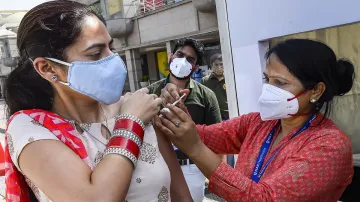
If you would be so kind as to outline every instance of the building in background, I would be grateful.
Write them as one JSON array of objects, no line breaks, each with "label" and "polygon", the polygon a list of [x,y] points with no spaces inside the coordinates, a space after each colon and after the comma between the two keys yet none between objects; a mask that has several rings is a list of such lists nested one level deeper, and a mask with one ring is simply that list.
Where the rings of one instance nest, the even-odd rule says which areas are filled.
[{"label": "building in background", "polygon": [[[358,0],[332,1],[326,4],[326,9],[320,5],[310,0],[303,2],[289,2],[285,0],[280,0],[275,3],[266,2],[260,4],[250,0],[239,1],[235,0],[76,0],[88,5],[105,17],[110,34],[115,40],[115,47],[127,65],[129,73],[127,84],[124,91],[133,91],[138,89],[148,81],[153,82],[165,77],[169,73],[167,68],[168,56],[172,50],[176,39],[183,37],[192,37],[202,41],[205,45],[206,55],[203,69],[207,71],[207,66],[210,56],[217,52],[222,52],[224,64],[230,117],[251,112],[258,111],[257,100],[261,93],[262,85],[262,73],[265,62],[263,57],[267,49],[277,41],[287,37],[301,37],[317,39],[328,44],[341,56],[349,57],[354,62],[358,73],[360,67],[358,46],[360,40],[358,36],[360,16],[356,10],[360,4]],[[0,11],[0,78],[6,75],[11,69],[15,67],[17,54],[16,45],[16,34],[18,25],[26,11]],[[355,153],[360,153],[360,138],[356,135],[360,130],[359,125],[354,123],[360,122],[360,113],[353,114],[349,112],[359,110],[360,79],[358,75],[353,90],[347,95],[342,97],[337,101],[333,117],[336,123],[351,137]],[[284,9],[292,12],[283,13]]]},{"label": "building in background", "polygon": [[0,86],[1,90],[0,97],[1,100],[3,95],[2,90],[3,79],[10,73],[12,69],[16,67],[17,62],[18,52],[16,44],[16,40],[18,27],[22,18],[25,15],[26,11],[0,11],[0,82],[1,84]]},{"label": "building in background", "polygon": [[207,69],[207,62],[214,52],[220,52],[220,43],[215,0],[99,0],[79,0],[77,1],[91,6],[102,14],[107,22],[107,26],[111,35],[115,40],[115,47],[126,63],[128,68],[129,75],[125,91],[135,91],[141,87],[141,82],[149,81],[154,82],[164,77],[169,73],[167,68],[168,56],[174,47],[174,42],[178,39],[184,37],[192,37],[197,39],[204,43],[206,48],[206,55],[203,70]]}]

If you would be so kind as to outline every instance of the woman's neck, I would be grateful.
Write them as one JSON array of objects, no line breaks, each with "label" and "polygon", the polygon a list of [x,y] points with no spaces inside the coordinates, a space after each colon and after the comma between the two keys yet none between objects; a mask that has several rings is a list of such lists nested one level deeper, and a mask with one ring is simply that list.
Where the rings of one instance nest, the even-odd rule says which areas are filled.
[{"label": "woman's neck", "polygon": [[304,125],[307,120],[308,122],[308,120],[310,116],[306,115],[301,115],[303,116],[294,116],[286,119],[282,119],[281,122],[281,133],[283,137],[287,136],[293,129],[298,128],[299,128]]},{"label": "woman's neck", "polygon": [[281,128],[277,136],[272,145],[272,148],[276,147],[282,140],[283,139],[291,133],[293,129],[298,128],[299,128],[307,121],[309,117],[307,116],[296,116],[291,118],[283,119],[281,121]]},{"label": "woman's neck", "polygon": [[67,119],[75,120],[79,123],[92,123],[99,122],[103,121],[104,117],[104,113],[99,103],[95,101],[90,103],[87,101],[72,98],[68,96],[60,96],[57,94],[55,94],[54,99],[52,111],[62,116]]}]

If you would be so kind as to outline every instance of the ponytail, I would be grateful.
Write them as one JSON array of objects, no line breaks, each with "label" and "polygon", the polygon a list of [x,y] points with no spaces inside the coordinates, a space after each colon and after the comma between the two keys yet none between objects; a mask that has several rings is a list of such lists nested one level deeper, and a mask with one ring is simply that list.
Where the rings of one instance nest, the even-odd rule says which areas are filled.
[{"label": "ponytail", "polygon": [[5,101],[7,105],[7,116],[9,117],[16,112],[21,110],[32,109],[37,109],[50,110],[52,106],[53,92],[52,87],[49,82],[41,77],[35,70],[31,61],[27,58],[23,57],[19,61],[17,66],[8,76],[5,80],[4,85],[4,95]]}]

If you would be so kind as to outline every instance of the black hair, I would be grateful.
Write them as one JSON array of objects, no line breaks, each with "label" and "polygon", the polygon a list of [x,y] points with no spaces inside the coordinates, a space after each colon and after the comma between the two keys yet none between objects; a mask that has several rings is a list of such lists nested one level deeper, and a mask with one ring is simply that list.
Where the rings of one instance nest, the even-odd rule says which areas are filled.
[{"label": "black hair", "polygon": [[75,42],[80,35],[84,21],[87,16],[96,16],[105,24],[103,18],[90,9],[85,5],[73,1],[63,0],[56,0],[43,3],[35,7],[26,13],[19,26],[17,37],[17,45],[19,52],[19,60],[16,68],[9,74],[4,83],[4,97],[7,105],[8,117],[18,111],[28,109],[37,109],[50,110],[52,107],[52,102],[54,94],[51,84],[37,73],[30,59],[34,59],[40,57],[48,57],[55,58],[60,60],[67,61],[64,51],[67,47]]},{"label": "black hair", "polygon": [[175,44],[175,45],[174,49],[172,53],[175,54],[179,49],[180,48],[187,46],[188,46],[192,47],[195,51],[197,55],[197,60],[196,65],[202,65],[202,63],[204,52],[204,46],[202,43],[195,39],[191,38],[180,38]]},{"label": "black hair", "polygon": [[216,61],[218,60],[222,61],[222,54],[218,53],[216,53],[210,57],[210,66]]},{"label": "black hair", "polygon": [[355,78],[354,67],[352,63],[345,59],[337,59],[337,58],[333,50],[325,44],[320,42],[307,39],[289,39],[274,45],[266,54],[266,59],[268,59],[273,53],[280,62],[284,64],[293,75],[299,79],[305,89],[313,89],[318,83],[323,82],[327,88],[322,95],[314,105],[312,113],[314,114],[319,112],[323,107],[325,105],[324,113],[325,117],[329,115],[332,107],[331,102],[335,96],[342,96],[351,90]]}]

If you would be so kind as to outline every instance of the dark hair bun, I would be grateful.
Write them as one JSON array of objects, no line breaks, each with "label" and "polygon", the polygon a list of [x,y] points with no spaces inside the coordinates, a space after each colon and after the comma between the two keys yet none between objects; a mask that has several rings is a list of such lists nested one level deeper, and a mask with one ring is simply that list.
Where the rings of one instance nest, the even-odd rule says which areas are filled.
[{"label": "dark hair bun", "polygon": [[340,96],[344,95],[345,94],[350,91],[353,85],[354,79],[355,78],[354,65],[349,61],[345,59],[339,59],[337,62],[336,69],[333,75],[334,79],[337,89],[337,91],[335,95]]}]

